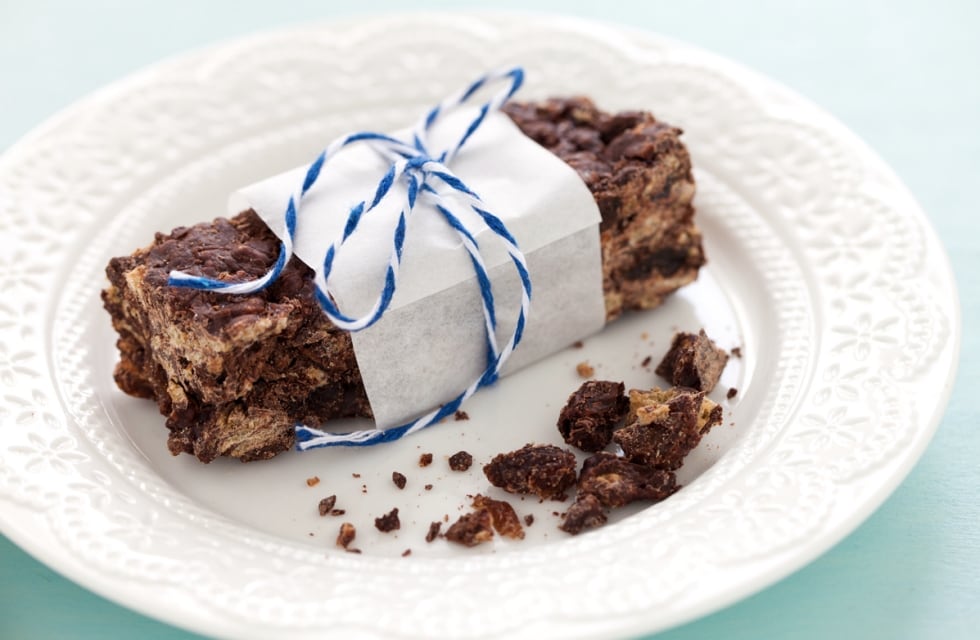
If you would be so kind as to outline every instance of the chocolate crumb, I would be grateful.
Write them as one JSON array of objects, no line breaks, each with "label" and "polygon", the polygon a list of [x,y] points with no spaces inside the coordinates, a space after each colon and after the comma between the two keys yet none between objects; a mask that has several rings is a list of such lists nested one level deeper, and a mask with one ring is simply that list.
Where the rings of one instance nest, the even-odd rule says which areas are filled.
[{"label": "chocolate crumb", "polygon": [[454,415],[454,419],[457,421],[462,421],[469,420],[469,416],[467,412],[461,410],[457,410]]},{"label": "chocolate crumb", "polygon": [[705,397],[704,393],[692,389],[676,387],[668,390],[652,389],[648,391],[630,390],[629,399],[630,409],[627,419],[627,425],[614,433],[613,440],[622,447],[625,457],[632,462],[657,468],[673,471],[682,465],[685,457],[695,448],[705,434],[722,420],[722,407]]},{"label": "chocolate crumb", "polygon": [[329,512],[331,516],[338,516],[343,515],[347,512],[343,509],[333,509]]},{"label": "chocolate crumb", "polygon": [[[587,459],[583,465],[578,484],[578,503],[585,494],[593,495],[602,506],[611,508],[624,506],[638,500],[660,501],[672,495],[678,488],[674,472],[634,463],[608,452],[600,452]],[[584,507],[573,504],[568,513]]]},{"label": "chocolate crumb", "polygon": [[730,387],[732,388],[729,388],[726,394],[726,399],[730,399],[734,398],[737,394],[738,393],[738,389],[734,387]]},{"label": "chocolate crumb", "polygon": [[312,476],[314,477],[307,478],[306,481],[307,486],[312,487],[317,485],[320,481],[319,477],[317,476]]},{"label": "chocolate crumb", "polygon": [[407,481],[406,476],[396,471],[392,471],[392,480],[395,485],[400,489],[404,489],[406,485]]},{"label": "chocolate crumb", "polygon": [[534,522],[534,515],[532,514],[526,514],[523,519],[525,524],[525,526],[530,527]]},{"label": "chocolate crumb", "polygon": [[401,556],[404,557],[406,557],[410,555],[411,553],[411,549],[409,548],[402,552]]},{"label": "chocolate crumb", "polygon": [[580,349],[584,347],[584,342],[580,340],[573,342],[572,346],[577,349]]},{"label": "chocolate crumb", "polygon": [[690,388],[708,393],[715,387],[728,360],[729,355],[708,337],[702,328],[698,334],[682,333],[675,334],[671,347],[655,370],[656,374],[669,381],[672,385]]},{"label": "chocolate crumb", "polygon": [[460,451],[450,456],[448,461],[450,468],[454,471],[467,471],[471,466],[473,462],[473,458],[472,455],[465,451]]},{"label": "chocolate crumb", "polygon": [[742,356],[742,352],[741,347],[735,347],[730,350],[731,355],[737,358],[741,358]]},{"label": "chocolate crumb", "polygon": [[350,553],[361,554],[362,552],[360,549],[356,548],[346,548],[345,550]]},{"label": "chocolate crumb", "polygon": [[432,490],[433,486],[432,484],[427,484],[425,485],[424,486],[424,490],[428,491]]},{"label": "chocolate crumb", "polygon": [[352,473],[352,477],[356,479],[360,478],[361,476],[361,474],[359,473]]},{"label": "chocolate crumb", "polygon": [[643,367],[648,367],[652,360],[652,356],[648,355],[642,360],[641,365]]},{"label": "chocolate crumb", "polygon": [[566,513],[562,522],[558,528],[570,534],[575,535],[587,528],[599,527],[607,521],[607,517],[599,500],[593,494],[580,494]]},{"label": "chocolate crumb", "polygon": [[507,453],[497,454],[491,462],[482,468],[490,483],[511,493],[533,493],[544,499],[563,499],[565,491],[575,483],[577,464],[573,452],[551,445],[535,445],[529,444],[518,450]]},{"label": "chocolate crumb", "polygon": [[349,545],[356,537],[356,530],[353,524],[345,521],[340,527],[338,536],[336,542],[337,546],[347,549]]},{"label": "chocolate crumb", "polygon": [[385,533],[395,530],[400,529],[400,520],[398,514],[398,508],[394,508],[388,513],[380,517],[375,519],[375,527],[380,531]]},{"label": "chocolate crumb", "polygon": [[523,539],[525,535],[516,512],[510,503],[502,500],[497,500],[481,495],[476,495],[473,499],[473,508],[484,509],[489,512],[493,527],[500,535],[513,539]]},{"label": "chocolate crumb", "polygon": [[318,511],[320,516],[324,516],[328,513],[334,508],[336,501],[336,495],[332,495],[321,500],[318,505]]},{"label": "chocolate crumb", "polygon": [[433,453],[422,453],[419,459],[419,463],[418,463],[420,467],[427,467],[432,463],[433,459]]},{"label": "chocolate crumb", "polygon": [[629,401],[625,395],[625,385],[621,382],[599,381],[587,381],[570,395],[559,416],[557,426],[565,442],[588,452],[600,451],[607,446],[612,438],[613,430],[626,415],[629,409]]},{"label": "chocolate crumb", "polygon": [[451,542],[470,547],[492,540],[493,532],[491,521],[491,516],[488,510],[481,509],[476,511],[462,515],[446,532],[445,538]]},{"label": "chocolate crumb", "polygon": [[442,525],[442,521],[433,521],[430,525],[427,533],[425,537],[426,542],[429,543],[433,542],[439,534]]},{"label": "chocolate crumb", "polygon": [[576,370],[579,376],[583,378],[591,378],[595,373],[595,369],[587,361],[583,361],[576,365]]}]

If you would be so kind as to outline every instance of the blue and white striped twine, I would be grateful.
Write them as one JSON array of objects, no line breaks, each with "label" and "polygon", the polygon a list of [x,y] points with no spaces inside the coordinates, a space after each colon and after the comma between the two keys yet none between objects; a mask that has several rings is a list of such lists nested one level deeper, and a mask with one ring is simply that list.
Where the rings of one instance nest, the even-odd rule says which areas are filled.
[{"label": "blue and white striped twine", "polygon": [[[322,273],[315,278],[316,297],[325,314],[337,327],[349,331],[359,331],[377,322],[388,308],[397,286],[399,269],[408,222],[420,198],[425,198],[455,231],[469,254],[481,293],[486,345],[487,363],[483,373],[461,393],[445,404],[412,422],[384,430],[373,429],[342,433],[330,433],[303,425],[296,425],[297,450],[334,446],[367,446],[396,440],[436,423],[457,411],[464,402],[480,388],[496,381],[502,367],[521,340],[530,309],[531,283],[524,255],[502,221],[486,209],[480,197],[449,169],[449,164],[491,111],[499,110],[523,84],[523,68],[513,67],[486,74],[455,95],[448,97],[429,111],[413,130],[410,143],[382,133],[356,132],[337,138],[310,164],[301,187],[290,196],[284,215],[286,233],[276,263],[263,277],[245,282],[231,283],[174,271],[170,272],[169,285],[236,294],[259,292],[276,280],[292,255],[296,222],[305,196],[315,183],[327,162],[345,148],[358,143],[366,144],[392,163],[378,185],[369,206],[363,200],[350,209],[342,236],[330,245],[325,255]],[[336,254],[357,228],[360,220],[386,200],[397,182],[405,185],[405,202],[394,231],[390,258],[381,292],[371,310],[360,317],[350,317],[339,310],[330,296],[329,279]],[[522,289],[521,305],[514,330],[503,349],[499,348],[495,335],[497,323],[490,279],[477,241],[461,219],[452,213],[450,201],[432,186],[433,182],[448,188],[453,197],[467,204],[502,242],[520,277]],[[434,156],[426,146],[428,133],[444,114],[467,103],[481,89],[492,82],[510,80],[509,86],[484,103],[456,143]]]}]

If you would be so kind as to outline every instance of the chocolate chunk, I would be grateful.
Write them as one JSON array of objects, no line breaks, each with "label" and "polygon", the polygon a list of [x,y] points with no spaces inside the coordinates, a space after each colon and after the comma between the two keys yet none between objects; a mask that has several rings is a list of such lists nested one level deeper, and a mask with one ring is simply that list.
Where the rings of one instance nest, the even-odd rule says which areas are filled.
[{"label": "chocolate chunk", "polygon": [[564,492],[576,482],[576,457],[569,451],[550,445],[535,445],[529,444],[518,450],[507,453],[497,454],[491,462],[482,468],[490,483],[511,493],[535,494],[543,498],[564,499]]},{"label": "chocolate chunk", "polygon": [[685,457],[697,446],[703,436],[715,425],[722,421],[722,410],[720,406],[705,397],[704,393],[690,389],[677,387],[667,390],[653,389],[649,391],[630,390],[630,409],[627,419],[628,425],[620,429],[613,436],[614,441],[622,447],[625,457],[633,462],[667,470],[675,470],[681,466]]},{"label": "chocolate chunk", "polygon": [[627,413],[629,406],[629,402],[625,395],[625,388],[623,382],[589,381],[582,384],[569,398],[559,415],[558,428],[565,442],[586,451],[593,452],[601,450],[609,444],[614,429]]},{"label": "chocolate chunk", "polygon": [[698,334],[678,332],[674,337],[670,349],[655,370],[656,374],[668,380],[672,385],[686,387],[707,393],[715,387],[728,360],[728,354],[707,337],[706,332],[702,328]]},{"label": "chocolate chunk", "polygon": [[471,547],[491,540],[493,536],[490,513],[485,508],[470,513],[464,514],[446,531],[445,538],[449,541]]},{"label": "chocolate chunk", "polygon": [[433,453],[424,453],[420,455],[418,463],[419,467],[427,467],[432,463],[433,459]]},{"label": "chocolate chunk", "polygon": [[597,497],[592,494],[586,493],[578,495],[575,501],[566,512],[559,528],[568,533],[575,535],[587,528],[594,528],[602,525],[608,520],[602,505]]},{"label": "chocolate chunk", "polygon": [[336,545],[347,549],[350,544],[356,537],[356,530],[353,524],[346,522],[341,525],[337,539]]},{"label": "chocolate chunk", "polygon": [[407,480],[405,476],[399,472],[393,470],[392,475],[392,480],[394,484],[399,488],[397,489],[402,489],[406,486]]},{"label": "chocolate chunk", "polygon": [[721,423],[722,417],[722,410],[720,406],[696,390],[678,387],[665,390],[655,388],[648,391],[631,389],[629,393],[630,410],[626,418],[627,423],[638,422],[642,424],[649,424],[656,421],[665,415],[664,405],[667,405],[666,412],[670,411],[669,403],[671,399],[680,396],[692,396],[702,398],[697,416],[696,428],[703,435],[714,426]]},{"label": "chocolate chunk", "polygon": [[449,466],[454,471],[465,471],[469,469],[473,461],[472,455],[465,451],[460,451],[449,457]]},{"label": "chocolate chunk", "polygon": [[663,500],[677,490],[676,478],[673,472],[636,464],[607,452],[600,452],[585,460],[578,482],[578,490],[580,498],[584,494],[593,494],[603,506],[610,508],[624,506],[638,500]]},{"label": "chocolate chunk", "polygon": [[328,514],[334,508],[336,501],[336,495],[332,495],[321,500],[318,505],[318,511],[320,516],[324,516]]},{"label": "chocolate chunk", "polygon": [[505,537],[516,539],[523,539],[525,535],[516,512],[510,503],[502,500],[497,500],[478,494],[473,499],[473,507],[477,509],[484,509],[489,512],[493,526],[497,533]]},{"label": "chocolate chunk", "polygon": [[425,538],[426,542],[429,543],[433,542],[439,534],[441,528],[442,522],[440,521],[433,521],[430,525]]},{"label": "chocolate chunk", "polygon": [[734,387],[730,387],[732,388],[729,388],[726,394],[726,398],[730,400],[736,396],[738,392],[738,389]]},{"label": "chocolate chunk", "polygon": [[398,514],[398,508],[394,508],[388,513],[375,519],[375,527],[382,532],[389,532],[395,530],[400,529],[400,520]]}]

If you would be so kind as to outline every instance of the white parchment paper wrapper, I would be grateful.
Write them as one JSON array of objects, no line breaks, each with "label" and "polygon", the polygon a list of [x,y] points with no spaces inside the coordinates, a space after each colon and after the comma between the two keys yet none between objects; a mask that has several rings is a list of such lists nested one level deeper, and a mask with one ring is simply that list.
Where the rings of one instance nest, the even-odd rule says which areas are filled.
[{"label": "white parchment paper wrapper", "polygon": [[[492,112],[451,163],[451,170],[484,200],[485,208],[501,218],[516,239],[527,260],[532,283],[531,309],[523,340],[501,373],[521,368],[603,328],[605,317],[598,225],[601,218],[591,193],[572,168],[525,136],[507,116]],[[409,218],[397,291],[385,316],[369,329],[352,333],[353,347],[378,428],[386,428],[407,422],[458,395],[485,370],[486,358],[481,298],[470,258],[455,233],[422,197]],[[389,165],[375,151],[363,145],[348,148],[329,161],[300,207],[294,243],[295,255],[320,273],[326,248],[341,235],[351,205],[370,200]],[[337,255],[328,285],[339,308],[348,316],[360,316],[372,307],[381,289],[399,211],[405,206],[401,187],[398,195],[364,217],[356,231]],[[492,281],[498,322],[497,336],[501,348],[514,329],[521,300],[520,280],[502,244],[478,217],[462,204],[452,208],[477,239]],[[290,195],[304,179],[305,165],[232,193],[228,209],[233,215],[252,207],[280,238],[284,233],[283,213]],[[445,116],[430,133],[428,148],[441,151],[464,131],[475,112],[463,109]]]}]

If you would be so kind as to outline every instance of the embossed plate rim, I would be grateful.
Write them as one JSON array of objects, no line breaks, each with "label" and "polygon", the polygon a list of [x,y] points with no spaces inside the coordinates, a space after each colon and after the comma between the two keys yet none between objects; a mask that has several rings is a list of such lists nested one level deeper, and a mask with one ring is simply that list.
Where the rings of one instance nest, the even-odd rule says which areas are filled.
[{"label": "embossed plate rim", "polygon": [[[579,33],[593,46],[610,48],[649,47],[676,56],[681,63],[692,60],[718,73],[738,86],[754,86],[771,98],[772,110],[781,112],[781,124],[802,129],[808,126],[829,135],[832,141],[839,141],[867,175],[878,181],[892,208],[889,213],[900,212],[899,224],[906,220],[921,235],[930,275],[945,287],[952,298],[939,301],[946,307],[946,327],[940,327],[941,355],[929,354],[946,363],[944,385],[938,390],[936,402],[928,405],[928,415],[917,416],[905,442],[891,443],[896,457],[888,461],[876,461],[870,470],[862,468],[856,487],[865,489],[864,495],[841,504],[827,504],[823,524],[832,520],[832,524],[819,529],[815,538],[804,541],[790,538],[788,543],[777,537],[773,542],[773,557],[741,562],[742,574],[728,566],[713,565],[715,578],[727,583],[722,590],[707,598],[688,597],[681,605],[648,611],[644,615],[633,612],[621,619],[606,615],[583,620],[561,620],[545,618],[530,621],[530,625],[541,635],[591,634],[614,635],[647,631],[675,624],[720,607],[761,588],[810,560],[845,535],[883,501],[905,475],[921,453],[938,423],[954,378],[960,333],[958,304],[950,267],[919,208],[882,162],[840,125],[802,99],[741,67],[667,39],[626,29],[593,26],[580,20],[494,14],[468,17],[470,24],[484,25],[488,30],[514,28],[521,23],[529,31]],[[237,633],[255,635],[274,629],[279,633],[302,638],[319,630],[314,620],[309,626],[290,626],[274,618],[262,620],[262,611],[255,615],[269,628],[243,629],[250,621],[232,622],[227,614],[234,609],[193,611],[193,598],[179,588],[171,585],[168,589],[182,603],[169,610],[161,610],[152,596],[159,584],[142,585],[130,578],[93,572],[92,565],[73,561],[68,550],[51,548],[54,539],[45,535],[43,518],[32,518],[28,509],[17,509],[15,491],[26,488],[43,493],[22,498],[27,502],[43,501],[49,496],[56,496],[60,489],[55,483],[61,478],[55,473],[48,480],[49,484],[25,485],[26,476],[14,474],[0,465],[0,496],[5,488],[13,500],[11,510],[0,513],[0,526],[12,539],[56,568],[94,590],[151,615],[159,616],[174,623],[221,635]],[[17,143],[0,160],[0,180],[4,170],[15,169],[18,155],[27,153],[50,132],[79,114],[88,106],[95,105],[116,93],[125,93],[154,74],[164,71],[180,59],[155,66],[110,86],[64,111]],[[238,40],[194,55],[198,57],[218,56],[221,51],[252,44],[257,48],[271,40],[286,40],[292,32],[300,35],[358,25],[383,25],[400,17],[351,20],[326,24],[321,27],[295,29]],[[0,440],[8,450],[0,449],[0,464],[4,454],[14,451],[12,427],[17,406],[8,399],[0,408],[11,415]],[[350,632],[372,637],[392,630],[364,619],[360,624],[348,624]],[[464,14],[433,14],[407,18],[423,24],[427,18],[443,24],[460,19]],[[53,456],[49,464],[73,465],[72,450],[64,460],[56,454],[62,439],[54,438],[48,445]],[[867,340],[863,334],[855,334],[853,341],[859,355]],[[888,389],[874,387],[866,390],[887,400]],[[25,397],[37,391],[26,381],[19,391]],[[914,297],[922,292],[897,289],[895,295]],[[17,417],[25,416],[24,424],[33,424],[31,420],[49,418],[19,413]],[[818,491],[825,487],[826,477],[808,487]],[[861,292],[842,285],[837,288],[843,294]],[[787,452],[791,459],[801,447],[788,447]],[[792,510],[781,514],[788,517],[790,526],[794,524]],[[624,36],[617,45],[612,44],[617,33]],[[815,395],[822,391],[813,389],[814,382],[806,391]],[[772,471],[778,473],[784,471],[778,463]],[[822,222],[802,220],[803,226]],[[26,313],[39,315],[43,310],[34,309]],[[814,414],[815,418],[827,418],[827,414]],[[263,536],[259,535],[257,544],[262,544]],[[730,551],[736,553],[743,549],[737,547]],[[830,394],[841,392],[831,387]],[[17,354],[3,354],[13,359]],[[830,327],[822,326],[826,335]],[[5,204],[0,198],[0,211]],[[577,547],[590,547],[584,542]],[[846,299],[841,303],[846,311]]]}]

